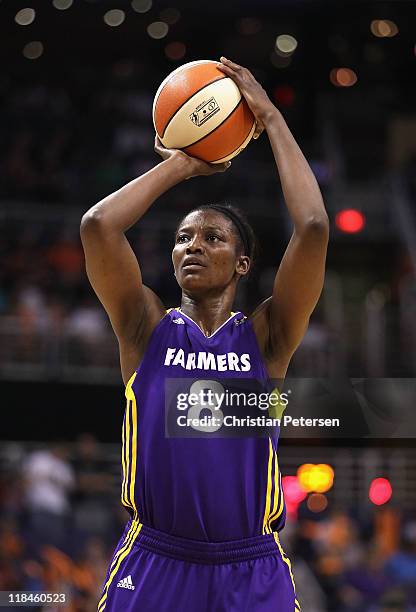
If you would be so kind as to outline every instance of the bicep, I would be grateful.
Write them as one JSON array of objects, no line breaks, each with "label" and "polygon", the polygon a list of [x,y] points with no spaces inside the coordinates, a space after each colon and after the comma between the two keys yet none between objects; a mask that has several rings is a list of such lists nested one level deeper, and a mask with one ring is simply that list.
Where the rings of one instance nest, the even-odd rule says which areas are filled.
[{"label": "bicep", "polygon": [[140,268],[136,257],[124,233],[103,225],[100,220],[93,217],[84,216],[81,225],[81,238],[85,254],[86,270],[89,281],[107,313],[117,337],[134,337],[138,330],[147,310],[146,306],[147,294],[143,286]]},{"label": "bicep", "polygon": [[270,341],[272,346],[277,348],[281,347],[291,356],[301,341],[306,331],[310,317],[319,299],[323,287],[328,239],[328,228],[326,224],[306,227],[304,232],[298,233],[294,232],[283,257],[275,278],[272,296],[270,301],[269,312]]}]

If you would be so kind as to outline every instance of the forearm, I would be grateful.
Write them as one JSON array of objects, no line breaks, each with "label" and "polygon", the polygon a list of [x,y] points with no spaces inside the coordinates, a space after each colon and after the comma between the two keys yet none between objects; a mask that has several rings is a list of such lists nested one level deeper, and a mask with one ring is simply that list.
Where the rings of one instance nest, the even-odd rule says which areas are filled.
[{"label": "forearm", "polygon": [[172,157],[163,161],[147,172],[108,196],[89,209],[85,215],[85,219],[92,218],[98,219],[108,227],[125,232],[141,218],[155,200],[172,187],[188,177],[185,164],[179,159]]},{"label": "forearm", "polygon": [[311,169],[300,148],[296,142],[279,110],[275,107],[274,111],[270,111],[264,119],[264,125],[268,135],[275,159],[286,204],[296,230],[300,230],[311,224],[318,224],[327,225],[328,220],[319,186]]}]

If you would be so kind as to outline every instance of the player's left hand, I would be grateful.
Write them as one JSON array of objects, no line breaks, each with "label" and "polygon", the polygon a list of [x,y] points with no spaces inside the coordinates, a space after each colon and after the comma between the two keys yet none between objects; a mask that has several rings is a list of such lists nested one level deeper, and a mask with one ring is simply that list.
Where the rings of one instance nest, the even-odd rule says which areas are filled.
[{"label": "player's left hand", "polygon": [[262,133],[265,128],[264,121],[271,111],[276,111],[276,108],[268,96],[266,92],[250,71],[246,68],[239,65],[229,60],[223,56],[220,57],[221,63],[217,64],[218,69],[234,80],[248,104],[256,119],[256,126],[253,138],[256,139]]}]

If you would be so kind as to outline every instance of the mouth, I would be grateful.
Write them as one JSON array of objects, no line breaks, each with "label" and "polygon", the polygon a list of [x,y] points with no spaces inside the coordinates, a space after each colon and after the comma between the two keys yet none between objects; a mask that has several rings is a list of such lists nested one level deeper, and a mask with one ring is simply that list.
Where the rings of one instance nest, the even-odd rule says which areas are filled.
[{"label": "mouth", "polygon": [[198,269],[206,266],[204,266],[204,265],[197,260],[195,259],[188,259],[190,260],[185,260],[184,264],[182,266],[183,269]]},{"label": "mouth", "polygon": [[200,264],[187,264],[182,267],[183,272],[186,273],[198,273],[205,267]]}]

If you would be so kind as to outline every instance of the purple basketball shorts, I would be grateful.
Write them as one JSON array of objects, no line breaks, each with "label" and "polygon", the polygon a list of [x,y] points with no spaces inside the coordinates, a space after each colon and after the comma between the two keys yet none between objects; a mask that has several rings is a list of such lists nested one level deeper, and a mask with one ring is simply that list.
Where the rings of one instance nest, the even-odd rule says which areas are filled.
[{"label": "purple basketball shorts", "polygon": [[98,612],[171,612],[175,610],[186,612],[296,612],[301,609],[295,593],[295,586],[290,562],[283,551],[277,533],[269,534],[238,540],[215,543],[179,538],[130,520],[117,546],[108,570],[98,608]]}]

